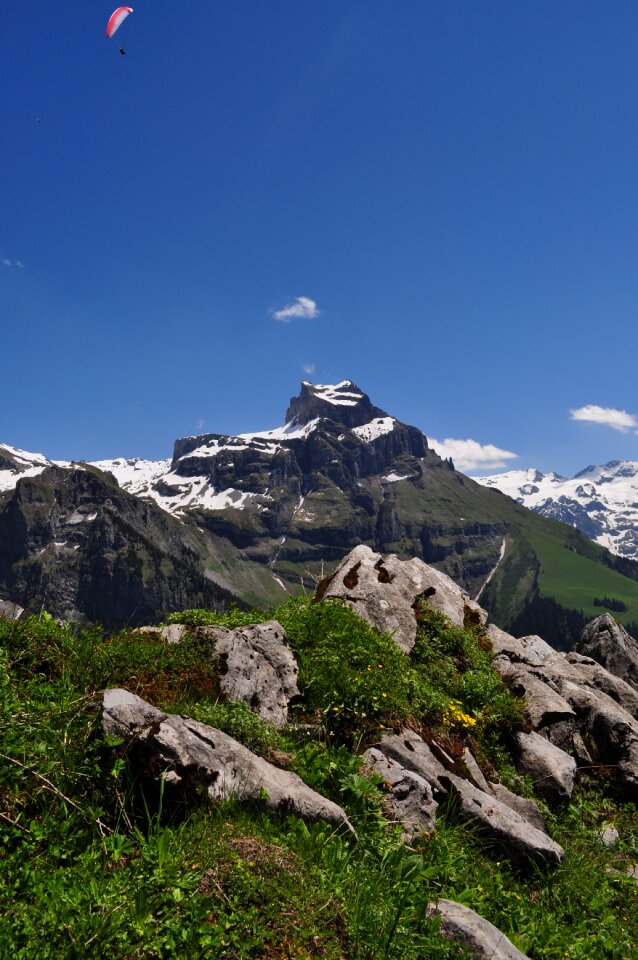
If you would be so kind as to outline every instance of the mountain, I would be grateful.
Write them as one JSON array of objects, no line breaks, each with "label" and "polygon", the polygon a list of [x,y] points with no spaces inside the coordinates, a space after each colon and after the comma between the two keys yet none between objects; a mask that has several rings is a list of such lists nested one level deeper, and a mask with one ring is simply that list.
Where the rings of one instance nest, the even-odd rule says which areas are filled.
[{"label": "mountain", "polygon": [[[303,589],[312,591],[324,574],[359,543],[404,558],[417,557],[449,574],[471,597],[479,597],[494,621],[505,628],[533,632],[536,621],[543,624],[543,635],[560,646],[572,638],[586,620],[600,613],[593,603],[598,596],[619,597],[625,606],[618,619],[638,621],[638,565],[609,553],[572,527],[548,519],[460,473],[429,449],[426,435],[380,409],[349,379],[335,385],[302,384],[299,395],[291,399],[282,427],[234,436],[210,433],[176,440],[172,458],[157,461],[114,459],[89,464],[54,464],[41,455],[0,446],[0,596],[22,603],[52,602],[54,571],[69,570],[68,605],[89,618],[97,614],[97,585],[89,603],[75,586],[111,552],[111,529],[123,511],[128,531],[113,569],[128,583],[131,605],[137,589],[159,616],[174,594],[179,564],[185,561],[220,592],[219,603],[233,595],[252,605],[267,606]],[[93,534],[79,537],[78,530],[92,530],[93,520],[75,524],[69,519],[81,507],[66,503],[65,485],[75,490],[85,516],[109,517]],[[40,524],[34,505],[22,516],[28,499],[59,504]],[[152,567],[135,561],[136,545],[163,560]],[[193,575],[176,594],[180,606],[188,602],[189,585],[203,582]],[[126,580],[130,563],[135,567],[133,580]],[[110,571],[105,582],[109,585],[116,575]]]},{"label": "mountain", "polygon": [[113,478],[91,467],[64,467],[37,460],[33,466],[24,465],[30,458],[19,456],[19,479],[14,488],[0,496],[0,592],[33,613],[43,609],[63,619],[99,621],[108,627],[134,626],[186,607],[211,604],[217,610],[238,599],[205,574],[209,549],[204,537],[195,529],[178,522],[152,503],[147,503],[121,489]]},{"label": "mountain", "polygon": [[616,461],[597,466],[588,466],[569,480],[555,473],[543,474],[536,470],[516,471],[476,479],[485,486],[498,489],[540,515],[561,521],[577,528],[588,537],[621,557],[638,560],[638,461]]}]

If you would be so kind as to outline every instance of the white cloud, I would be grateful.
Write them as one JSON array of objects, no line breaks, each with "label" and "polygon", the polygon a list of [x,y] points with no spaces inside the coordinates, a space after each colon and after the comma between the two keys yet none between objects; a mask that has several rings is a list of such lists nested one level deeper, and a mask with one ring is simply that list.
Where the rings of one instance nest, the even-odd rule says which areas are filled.
[{"label": "white cloud", "polygon": [[302,367],[303,372],[309,375],[315,374],[315,365],[311,363],[305,363]]},{"label": "white cloud", "polygon": [[0,266],[5,269],[17,268],[22,269],[24,268],[24,264],[19,260],[14,260],[7,258],[2,258],[0,261]]},{"label": "white cloud", "polygon": [[294,298],[295,300],[278,310],[273,311],[272,314],[275,319],[281,322],[287,323],[294,319],[314,319],[318,317],[319,313],[316,302],[309,297],[302,296]]},{"label": "white cloud", "polygon": [[205,420],[202,418],[198,418],[196,426],[198,430],[202,430],[203,429],[205,425]]},{"label": "white cloud", "polygon": [[624,433],[630,430],[638,427],[638,422],[635,416],[623,410],[619,410],[612,408],[608,408],[590,404],[570,411],[570,419],[601,424]]},{"label": "white cloud", "polygon": [[470,439],[465,440],[448,438],[441,442],[428,436],[428,444],[442,459],[451,457],[456,468],[463,472],[480,469],[481,471],[500,469],[508,466],[507,460],[517,459],[518,454],[501,449],[492,444],[481,444],[474,440]]}]

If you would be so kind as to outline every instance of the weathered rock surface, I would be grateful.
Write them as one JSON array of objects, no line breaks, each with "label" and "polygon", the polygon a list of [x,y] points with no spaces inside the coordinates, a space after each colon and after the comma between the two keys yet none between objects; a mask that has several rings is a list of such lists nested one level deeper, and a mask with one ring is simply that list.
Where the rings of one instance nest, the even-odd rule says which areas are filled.
[{"label": "weathered rock surface", "polygon": [[[432,830],[438,806],[446,798],[453,798],[462,817],[473,822],[499,844],[510,858],[519,863],[532,861],[556,864],[562,860],[563,849],[548,837],[540,812],[533,802],[517,797],[505,788],[487,781],[469,750],[458,760],[454,760],[434,744],[429,745],[413,731],[406,729],[397,734],[387,734],[381,740],[378,747],[368,751],[366,757],[370,766],[385,778],[389,791],[389,807],[393,815],[403,823],[409,837],[420,830]],[[423,783],[429,785],[429,791],[423,792]]]},{"label": "weathered rock surface", "polygon": [[[536,636],[515,638],[491,624],[486,631],[496,654],[494,665],[514,691],[526,697],[528,713],[535,733],[518,736],[522,766],[551,797],[570,796],[576,765],[606,767],[627,799],[635,800],[638,796],[638,691],[628,682],[610,672],[592,657],[576,651],[561,654]],[[601,617],[596,622],[605,629],[592,629],[592,638],[606,631],[607,618]],[[564,756],[545,746],[542,740],[564,751]]]},{"label": "weathered rock surface", "polygon": [[638,643],[608,612],[586,625],[575,648],[577,652],[595,660],[611,673],[638,688]]},{"label": "weathered rock surface", "polygon": [[433,608],[445,614],[456,625],[463,626],[466,606],[470,601],[451,579],[419,559],[401,560],[394,554],[383,556],[362,544],[350,552],[337,569],[318,589],[319,599],[342,598],[377,630],[390,633],[398,646],[409,653],[415,643],[417,624],[415,613],[415,605],[419,597],[426,597]]},{"label": "weathered rock surface", "polygon": [[435,797],[444,798],[447,794],[439,778],[446,773],[446,769],[434,755],[427,743],[412,730],[404,729],[398,734],[387,734],[382,737],[378,749],[386,756],[425,779],[431,786]]},{"label": "weathered rock surface", "polygon": [[508,806],[495,797],[477,788],[466,779],[448,773],[441,778],[442,785],[447,788],[454,799],[461,817],[470,821],[500,844],[514,862],[525,863],[530,861],[556,865],[562,861],[564,853],[562,847]]},{"label": "weathered rock surface", "polygon": [[220,687],[225,696],[232,700],[242,701],[265,720],[280,728],[286,724],[289,702],[300,693],[297,685],[298,669],[294,656],[289,646],[284,629],[277,621],[271,621],[230,630],[219,627],[203,627],[203,631],[213,635],[216,639],[215,652],[220,662]]},{"label": "weathered rock surface", "polygon": [[18,620],[23,614],[25,612],[23,607],[18,604],[11,601],[4,600],[0,600],[0,619],[9,620]]},{"label": "weathered rock surface", "polygon": [[143,626],[136,629],[134,633],[150,636],[152,638],[170,644],[176,644],[182,642],[183,638],[193,629],[183,624],[167,624],[169,625],[147,626]]},{"label": "weathered rock surface", "polygon": [[535,789],[542,794],[556,800],[569,799],[572,795],[574,787],[577,766],[574,758],[542,736],[534,732],[526,733],[518,732],[515,737],[518,754],[518,767],[532,778]]},{"label": "weathered rock surface", "polygon": [[424,778],[413,772],[406,769],[395,761],[387,757],[379,749],[371,748],[364,755],[367,767],[384,778],[388,793],[384,805],[388,819],[400,822],[403,828],[403,836],[407,842],[424,832],[429,833],[436,827],[436,813],[439,805],[434,798],[431,786]]},{"label": "weathered rock surface", "polygon": [[458,941],[469,953],[473,960],[527,960],[527,956],[520,952],[500,930],[466,906],[446,899],[442,899],[428,905],[428,915],[441,917],[440,933],[450,940]]},{"label": "weathered rock surface", "polygon": [[132,753],[148,775],[157,780],[163,778],[170,786],[205,787],[211,798],[226,799],[232,797],[260,804],[274,814],[293,814],[307,820],[324,820],[336,827],[352,828],[343,809],[311,789],[296,774],[276,767],[254,754],[231,737],[214,728],[185,717],[165,714],[128,691],[121,689],[112,689],[104,691],[102,725],[105,733],[119,736],[131,742]]}]

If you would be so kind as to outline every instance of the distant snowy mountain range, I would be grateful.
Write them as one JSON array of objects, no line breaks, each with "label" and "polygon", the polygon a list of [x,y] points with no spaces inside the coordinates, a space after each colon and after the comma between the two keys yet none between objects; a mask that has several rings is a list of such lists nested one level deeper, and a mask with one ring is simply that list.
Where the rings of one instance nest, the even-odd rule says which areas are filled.
[{"label": "distant snowy mountain range", "polygon": [[[367,443],[393,431],[398,422],[378,409],[368,406],[371,419],[361,425],[358,417],[348,416],[348,411],[366,406],[367,397],[348,380],[334,385],[315,385],[305,382],[306,392],[304,409],[298,403],[296,412],[289,411],[289,418],[284,425],[267,431],[241,434],[236,436],[210,435],[184,438],[177,443],[174,457],[156,461],[135,458],[94,461],[88,464],[113,475],[124,490],[140,498],[154,501],[163,509],[177,517],[198,508],[208,511],[241,510],[250,502],[257,507],[272,499],[268,490],[248,490],[243,482],[240,489],[231,486],[235,454],[243,460],[252,453],[261,457],[273,458],[294,441],[307,440],[319,427],[323,418],[319,415],[308,419],[308,403],[315,404],[317,414],[327,414],[330,408],[340,408],[339,418],[344,424],[344,433],[337,438],[342,442],[348,432],[355,439]],[[81,463],[50,460],[43,455],[0,444],[0,493],[13,489],[21,477],[36,476],[49,466],[80,467]],[[406,477],[392,474],[385,478],[386,482],[396,482]],[[214,460],[224,467],[221,471],[213,470]]]},{"label": "distant snowy mountain range", "polygon": [[569,479],[552,472],[544,474],[534,469],[514,471],[474,479],[486,487],[495,488],[540,515],[558,520],[577,528],[589,538],[622,557],[638,560],[638,461],[612,461],[603,465],[589,466]]},{"label": "distant snowy mountain range", "polygon": [[[368,405],[370,419],[361,425],[360,408],[370,403],[364,393],[347,380],[335,385],[312,385],[304,382],[304,402],[289,409],[287,422],[279,428],[235,436],[209,435],[185,438],[177,442],[174,457],[155,461],[136,458],[94,461],[92,465],[113,475],[124,490],[140,498],[154,501],[164,510],[179,518],[199,509],[207,511],[243,510],[249,505],[258,511],[265,509],[272,498],[270,491],[260,483],[251,491],[244,480],[233,486],[233,471],[236,456],[244,464],[253,457],[271,459],[297,441],[306,441],[317,431],[331,407],[345,430],[337,439],[342,442],[348,432],[353,439],[369,443],[399,427],[397,420]],[[542,516],[561,521],[578,529],[589,538],[622,557],[638,560],[638,461],[612,461],[601,466],[589,466],[570,479],[553,472],[543,474],[536,469],[520,470],[472,479],[488,488],[494,488]],[[75,462],[52,461],[43,455],[0,444],[0,493],[13,489],[19,478],[38,475],[48,466],[81,466]],[[408,477],[390,471],[382,480],[386,483],[395,483]]]}]

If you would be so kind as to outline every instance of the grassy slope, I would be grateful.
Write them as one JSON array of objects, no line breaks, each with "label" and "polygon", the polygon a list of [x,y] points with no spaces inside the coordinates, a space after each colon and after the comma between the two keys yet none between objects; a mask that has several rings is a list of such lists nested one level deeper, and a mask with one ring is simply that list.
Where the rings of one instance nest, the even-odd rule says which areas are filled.
[{"label": "grassy slope", "polygon": [[[598,786],[582,785],[573,803],[545,813],[551,834],[567,848],[565,862],[555,871],[516,872],[497,849],[488,849],[472,828],[457,821],[453,809],[443,810],[437,832],[406,849],[381,816],[382,785],[364,775],[354,751],[375,740],[381,729],[406,720],[428,724],[453,751],[468,743],[484,763],[493,762],[510,785],[531,794],[531,784],[517,779],[507,754],[507,731],[518,722],[519,708],[494,674],[480,636],[448,627],[441,616],[424,611],[417,645],[411,659],[344,608],[297,599],[276,610],[299,660],[302,697],[296,717],[320,724],[323,740],[304,740],[277,733],[240,705],[220,703],[210,641],[202,635],[172,646],[128,633],[106,639],[96,629],[73,633],[44,617],[19,624],[0,623],[0,956],[18,960],[90,958],[213,960],[316,960],[435,960],[460,956],[437,936],[436,925],[425,917],[425,904],[437,895],[462,901],[494,922],[533,960],[626,960],[638,939],[635,885],[623,872],[638,859],[638,814]],[[357,844],[320,824],[310,827],[292,818],[273,823],[257,809],[201,801],[164,810],[157,789],[141,782],[122,745],[102,739],[94,706],[97,689],[121,683],[165,709],[186,712],[227,731],[264,756],[293,766],[310,784],[344,805],[360,836]],[[179,614],[182,621],[240,624],[256,617],[237,611],[225,615]],[[597,832],[612,820],[622,835],[616,851],[602,847]]]}]

